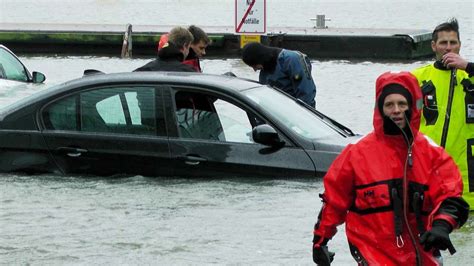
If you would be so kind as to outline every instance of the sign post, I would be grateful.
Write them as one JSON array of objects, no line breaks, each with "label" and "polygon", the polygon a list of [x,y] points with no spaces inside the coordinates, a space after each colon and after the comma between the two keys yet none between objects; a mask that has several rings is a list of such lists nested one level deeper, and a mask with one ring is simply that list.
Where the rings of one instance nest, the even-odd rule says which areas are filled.
[{"label": "sign post", "polygon": [[235,0],[235,33],[240,35],[240,44],[242,48],[246,43],[251,42],[260,42],[260,35],[265,34],[266,32],[266,0]]}]

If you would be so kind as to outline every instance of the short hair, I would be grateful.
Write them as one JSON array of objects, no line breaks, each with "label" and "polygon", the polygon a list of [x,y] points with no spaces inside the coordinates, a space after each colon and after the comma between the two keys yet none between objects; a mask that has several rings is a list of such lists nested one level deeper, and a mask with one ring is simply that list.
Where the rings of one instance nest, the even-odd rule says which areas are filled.
[{"label": "short hair", "polygon": [[172,43],[180,48],[184,47],[184,46],[192,43],[194,38],[192,34],[186,29],[182,27],[175,27],[170,31],[168,41]]},{"label": "short hair", "polygon": [[451,18],[449,21],[439,24],[434,30],[432,34],[432,41],[436,42],[438,39],[438,32],[445,31],[449,32],[452,31],[453,31],[457,33],[458,40],[460,40],[459,27],[458,22],[456,18]]},{"label": "short hair", "polygon": [[201,41],[202,41],[207,45],[211,42],[209,38],[205,32],[201,28],[194,25],[192,25],[188,27],[189,32],[193,35],[194,39],[193,44],[197,44]]}]

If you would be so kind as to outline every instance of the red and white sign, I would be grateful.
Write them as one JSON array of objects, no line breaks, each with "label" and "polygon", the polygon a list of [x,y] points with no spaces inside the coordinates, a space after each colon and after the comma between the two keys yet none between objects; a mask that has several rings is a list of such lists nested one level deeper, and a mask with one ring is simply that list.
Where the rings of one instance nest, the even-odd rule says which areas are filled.
[{"label": "red and white sign", "polygon": [[239,34],[239,33],[252,34],[262,34],[266,33],[266,0],[235,0],[235,32]]}]

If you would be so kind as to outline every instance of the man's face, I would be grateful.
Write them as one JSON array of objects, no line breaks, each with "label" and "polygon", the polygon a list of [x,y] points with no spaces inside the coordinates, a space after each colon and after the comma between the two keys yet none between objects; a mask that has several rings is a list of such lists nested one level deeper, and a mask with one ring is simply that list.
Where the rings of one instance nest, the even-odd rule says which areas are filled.
[{"label": "man's face", "polygon": [[187,55],[188,57],[190,46],[190,44],[186,44],[183,46],[184,47],[180,49],[184,56],[184,59],[186,59]]},{"label": "man's face", "polygon": [[400,128],[404,128],[406,125],[405,111],[409,109],[408,103],[405,97],[401,94],[393,93],[385,97],[383,107],[383,111],[384,115],[388,117],[396,123]]},{"label": "man's face", "polygon": [[203,57],[206,53],[206,49],[208,45],[204,41],[200,40],[197,44],[191,44],[191,47],[196,54],[199,58]]},{"label": "man's face", "polygon": [[432,41],[431,44],[433,52],[435,52],[437,60],[441,60],[442,56],[447,53],[452,52],[459,54],[460,49],[461,45],[457,34],[455,31],[441,31],[437,33],[438,38],[436,42]]}]

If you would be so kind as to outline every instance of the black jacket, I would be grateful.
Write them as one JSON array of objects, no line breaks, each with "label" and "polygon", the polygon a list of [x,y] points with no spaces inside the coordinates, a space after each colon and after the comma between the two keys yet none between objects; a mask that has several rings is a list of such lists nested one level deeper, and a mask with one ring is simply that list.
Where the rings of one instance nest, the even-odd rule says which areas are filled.
[{"label": "black jacket", "polygon": [[168,45],[160,49],[158,53],[158,58],[133,71],[169,71],[190,72],[195,72],[195,70],[190,66],[182,63],[183,59],[183,53],[179,49],[179,48],[169,42]]}]

